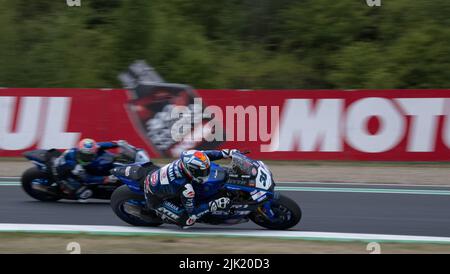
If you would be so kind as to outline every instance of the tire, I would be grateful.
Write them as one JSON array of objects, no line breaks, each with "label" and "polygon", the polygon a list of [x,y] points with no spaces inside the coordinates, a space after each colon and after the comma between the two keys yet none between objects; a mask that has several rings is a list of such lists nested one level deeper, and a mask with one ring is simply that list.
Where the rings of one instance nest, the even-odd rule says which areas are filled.
[{"label": "tire", "polygon": [[125,222],[134,226],[146,226],[155,227],[159,226],[163,223],[157,219],[155,214],[155,221],[145,221],[135,216],[131,215],[124,211],[123,207],[124,203],[130,200],[141,200],[145,199],[143,195],[138,194],[130,190],[127,185],[122,185],[113,192],[111,199],[110,204],[114,212],[119,218]]},{"label": "tire", "polygon": [[41,171],[36,167],[32,167],[27,170],[22,174],[21,181],[22,187],[23,189],[28,195],[37,200],[47,202],[52,202],[60,200],[62,197],[43,192],[44,191],[39,191],[32,188],[32,184],[33,180],[38,179],[49,179],[49,177],[47,173]]},{"label": "tire", "polygon": [[291,217],[288,221],[280,223],[271,222],[261,215],[257,213],[253,213],[250,217],[253,222],[262,227],[273,230],[285,230],[293,227],[299,223],[301,219],[302,215],[301,209],[296,202],[289,198],[281,194],[278,199],[272,201],[273,205],[280,205],[288,209],[291,213]]}]

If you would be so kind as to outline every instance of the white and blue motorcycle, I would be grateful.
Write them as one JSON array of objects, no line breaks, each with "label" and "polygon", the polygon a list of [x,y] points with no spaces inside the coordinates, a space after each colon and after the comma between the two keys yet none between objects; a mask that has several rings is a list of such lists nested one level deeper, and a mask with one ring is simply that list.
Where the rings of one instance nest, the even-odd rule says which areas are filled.
[{"label": "white and blue motorcycle", "polygon": [[[225,196],[230,198],[231,202],[227,209],[217,211],[203,215],[197,222],[211,225],[238,224],[251,220],[258,225],[268,229],[283,230],[291,228],[298,224],[302,215],[301,209],[295,201],[275,191],[275,182],[269,168],[261,161],[253,160],[241,153],[235,153],[230,167],[224,167],[212,162],[210,175],[200,191],[196,190],[196,201],[206,201],[215,196]],[[153,165],[143,165],[141,169],[132,176],[121,176],[121,174],[114,174],[124,184],[114,191],[111,198],[111,206],[116,215],[125,222],[137,226],[158,226],[165,223],[156,213],[147,207],[144,194],[143,178],[150,172],[160,168]],[[172,201],[175,205],[178,201]]]}]

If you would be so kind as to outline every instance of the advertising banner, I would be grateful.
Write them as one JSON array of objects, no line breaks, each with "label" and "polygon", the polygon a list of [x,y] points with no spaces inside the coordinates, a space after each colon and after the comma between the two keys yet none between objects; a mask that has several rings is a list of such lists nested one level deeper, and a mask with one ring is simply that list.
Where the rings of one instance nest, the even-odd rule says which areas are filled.
[{"label": "advertising banner", "polygon": [[124,139],[135,146],[145,148],[152,157],[177,157],[181,151],[194,148],[203,149],[237,148],[241,150],[250,150],[253,158],[290,160],[446,161],[450,160],[450,90],[247,90],[194,90],[185,85],[158,84],[144,90],[72,89],[0,89],[0,156],[20,156],[25,151],[38,148],[50,148],[65,149],[75,146],[80,139],[89,137],[99,141]]}]

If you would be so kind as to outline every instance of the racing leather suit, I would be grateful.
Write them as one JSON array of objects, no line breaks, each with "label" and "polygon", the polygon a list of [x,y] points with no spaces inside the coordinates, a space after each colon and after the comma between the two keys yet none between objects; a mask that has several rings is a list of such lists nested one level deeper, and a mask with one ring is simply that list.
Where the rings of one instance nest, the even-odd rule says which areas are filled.
[{"label": "racing leather suit", "polygon": [[[66,188],[66,193],[69,194],[74,193],[79,194],[83,191],[82,182],[98,183],[105,182],[110,179],[110,171],[113,167],[113,163],[115,158],[115,155],[106,151],[106,150],[120,147],[123,144],[116,142],[99,142],[98,144],[99,148],[93,161],[86,165],[79,165],[76,158],[78,152],[78,148],[72,148],[65,151],[61,156],[56,159],[55,164],[56,176]],[[77,198],[83,198],[82,196]]]},{"label": "racing leather suit", "polygon": [[[196,204],[194,188],[201,187],[203,184],[192,183],[192,178],[184,172],[181,166],[181,160],[178,159],[171,163],[166,165],[158,170],[149,173],[144,179],[144,188],[145,196],[148,206],[155,211],[163,220],[171,222],[183,227],[193,225],[198,218],[211,211],[217,209],[215,202],[221,199],[212,199],[209,201]],[[208,151],[203,151],[211,161],[222,159],[227,156],[224,152],[216,150],[210,150]],[[182,207],[179,206],[179,201],[181,201]],[[220,198],[229,200],[228,198]]]}]

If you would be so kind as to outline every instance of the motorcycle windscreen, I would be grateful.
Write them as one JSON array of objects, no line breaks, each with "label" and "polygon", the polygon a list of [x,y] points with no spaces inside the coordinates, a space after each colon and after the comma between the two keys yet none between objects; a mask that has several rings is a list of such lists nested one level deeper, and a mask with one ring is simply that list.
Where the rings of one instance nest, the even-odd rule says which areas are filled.
[{"label": "motorcycle windscreen", "polygon": [[245,156],[246,155],[236,153],[233,156],[231,164],[231,173],[241,176],[245,176],[249,178],[254,178],[257,174],[257,166],[255,165],[255,161]]}]

